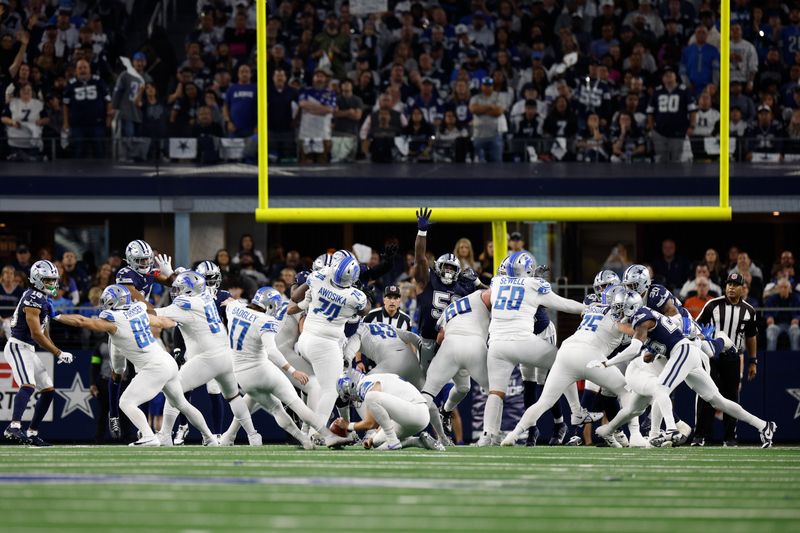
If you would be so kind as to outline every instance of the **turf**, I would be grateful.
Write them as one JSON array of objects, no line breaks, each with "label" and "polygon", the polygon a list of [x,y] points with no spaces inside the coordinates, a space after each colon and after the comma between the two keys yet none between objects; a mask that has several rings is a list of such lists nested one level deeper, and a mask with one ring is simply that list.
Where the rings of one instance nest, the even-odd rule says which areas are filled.
[{"label": "turf", "polygon": [[725,532],[800,531],[800,491],[796,491],[800,467],[800,448],[682,448],[671,450],[618,450],[598,448],[451,448],[445,453],[410,450],[383,452],[357,450],[307,452],[290,446],[216,448],[188,447],[135,449],[119,446],[36,449],[0,446],[0,531],[150,531],[188,532],[245,531],[508,531]]}]

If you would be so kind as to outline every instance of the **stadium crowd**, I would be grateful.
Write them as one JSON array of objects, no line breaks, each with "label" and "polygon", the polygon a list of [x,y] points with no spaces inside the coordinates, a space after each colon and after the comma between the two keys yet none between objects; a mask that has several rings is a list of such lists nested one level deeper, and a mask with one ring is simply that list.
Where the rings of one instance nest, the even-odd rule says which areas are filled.
[{"label": "stadium crowd", "polygon": [[[707,301],[724,293],[727,276],[737,271],[744,280],[744,299],[762,312],[767,350],[776,350],[780,337],[785,336],[791,351],[800,351],[800,281],[795,274],[795,260],[791,250],[782,251],[771,265],[767,259],[758,266],[744,249],[734,245],[722,256],[713,248],[691,261],[679,253],[674,239],[662,241],[662,254],[644,263],[651,269],[654,282],[663,284],[679,297],[691,314],[697,317]],[[56,311],[77,308],[88,317],[97,314],[100,294],[105,287],[114,283],[116,271],[125,264],[120,252],[113,251],[104,262],[96,262],[88,255],[80,260],[73,251],[64,252],[60,258],[54,258],[49,249],[41,248],[34,254],[26,244],[17,247],[15,260],[2,267],[0,279],[0,313],[6,330],[17,302],[28,283],[27,272],[37,259],[52,259],[61,273],[61,285],[52,303]],[[241,237],[236,253],[221,248],[213,259],[223,274],[222,287],[238,298],[249,299],[261,285],[269,284],[288,296],[297,274],[310,269],[314,258],[302,255],[297,249],[286,250],[280,244],[272,246],[267,254],[255,248],[252,236],[246,234]],[[386,263],[386,273],[367,287],[368,296],[380,306],[386,286],[398,286],[401,294],[399,308],[408,314],[415,325],[416,296],[412,273],[414,252],[399,253],[389,240],[384,251],[373,249],[366,263],[370,268]],[[489,240],[478,253],[468,238],[461,238],[455,244],[452,251],[459,260],[463,269],[473,269],[487,285],[493,274],[493,246]],[[603,264],[603,268],[622,274],[634,261],[623,243],[617,243]],[[512,232],[508,241],[510,251],[525,250],[525,242],[520,232]],[[169,302],[162,286],[155,284],[151,300],[154,305]],[[429,252],[431,263],[436,258]]]},{"label": "stadium crowd", "polygon": [[[715,160],[719,154],[719,5],[699,0],[489,0],[389,1],[387,13],[355,14],[348,1],[268,1],[268,74],[270,157],[276,161],[307,163],[367,159],[374,161],[584,161]],[[150,159],[176,155],[164,138],[191,139],[193,157],[206,164],[223,156],[222,138],[239,138],[237,147],[252,146],[255,124],[255,7],[252,0],[197,0],[197,28],[186,35],[184,50],[174,50],[166,31],[158,27],[143,45],[123,42],[127,14],[121,1],[0,0],[0,83],[8,157],[24,159],[36,154],[45,139],[57,140],[59,157],[105,156],[109,137],[113,118],[127,158]],[[731,15],[731,111],[732,149],[737,160],[798,161],[800,153],[800,4],[787,2],[734,0]],[[129,55],[133,61],[127,68],[119,60]]]}]

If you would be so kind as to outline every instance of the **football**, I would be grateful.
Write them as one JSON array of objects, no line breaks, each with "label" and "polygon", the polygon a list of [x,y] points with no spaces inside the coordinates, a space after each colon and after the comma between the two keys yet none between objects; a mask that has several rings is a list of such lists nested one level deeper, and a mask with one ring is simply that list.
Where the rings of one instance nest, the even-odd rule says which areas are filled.
[{"label": "football", "polygon": [[346,437],[348,433],[347,430],[341,427],[334,420],[329,427],[329,430],[334,434],[341,437]]}]

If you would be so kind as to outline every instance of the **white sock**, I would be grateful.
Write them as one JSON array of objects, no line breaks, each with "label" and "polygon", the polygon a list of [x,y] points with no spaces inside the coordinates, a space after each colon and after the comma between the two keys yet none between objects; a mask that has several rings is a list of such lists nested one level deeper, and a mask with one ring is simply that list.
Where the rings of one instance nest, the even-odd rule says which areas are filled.
[{"label": "white sock", "polygon": [[120,409],[136,427],[141,433],[143,439],[152,437],[154,434],[147,421],[147,418],[143,411],[137,407],[126,402],[120,402]]},{"label": "white sock", "polygon": [[675,430],[676,428],[672,408],[672,403],[669,397],[669,390],[665,387],[659,387],[655,393],[653,401],[658,404],[665,425],[667,430]]},{"label": "white sock", "polygon": [[724,397],[719,393],[717,393],[710,403],[714,408],[719,409],[724,413],[748,424],[760,431],[765,427],[766,423],[767,422],[753,415],[747,411],[740,405]]},{"label": "white sock", "polygon": [[171,405],[169,401],[164,404],[162,425],[159,433],[171,437],[175,422],[180,412],[177,408]]},{"label": "white sock", "polygon": [[427,394],[423,394],[424,397],[428,406],[430,418],[430,423],[438,439],[441,440],[445,438],[445,433],[438,410],[431,396]]},{"label": "white sock", "polygon": [[581,406],[576,383],[570,384],[563,393],[564,397],[567,399],[571,412],[575,414],[582,413],[584,409]]},{"label": "white sock", "polygon": [[487,397],[484,414],[484,432],[494,435],[499,434],[502,420],[503,406],[503,399],[498,395],[490,393]]},{"label": "white sock", "polygon": [[242,397],[237,395],[236,397],[229,401],[230,407],[233,413],[234,417],[245,430],[248,436],[257,433],[252,422],[249,409],[246,403]]},{"label": "white sock", "polygon": [[444,411],[450,412],[456,409],[459,404],[466,396],[470,390],[460,390],[455,386],[451,388],[448,397],[444,405]]}]

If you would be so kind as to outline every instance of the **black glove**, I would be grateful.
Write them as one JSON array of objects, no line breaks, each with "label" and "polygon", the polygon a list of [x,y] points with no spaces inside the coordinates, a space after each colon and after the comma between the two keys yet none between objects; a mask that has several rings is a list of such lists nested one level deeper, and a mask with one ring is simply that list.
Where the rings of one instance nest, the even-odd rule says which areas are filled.
[{"label": "black glove", "polygon": [[376,296],[374,287],[367,286],[360,290],[362,290],[366,296],[369,302],[371,307],[375,307],[377,296]]},{"label": "black glove", "polygon": [[534,277],[540,277],[544,279],[548,278],[551,271],[550,267],[546,265],[541,265],[537,266],[534,272]]},{"label": "black glove", "polygon": [[295,285],[300,286],[305,283],[306,283],[307,279],[311,272],[307,271],[301,271],[296,274],[294,281]]},{"label": "black glove", "polygon": [[462,270],[460,276],[464,279],[470,282],[474,282],[478,277],[477,273],[471,268],[467,267]]}]

